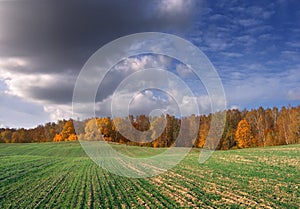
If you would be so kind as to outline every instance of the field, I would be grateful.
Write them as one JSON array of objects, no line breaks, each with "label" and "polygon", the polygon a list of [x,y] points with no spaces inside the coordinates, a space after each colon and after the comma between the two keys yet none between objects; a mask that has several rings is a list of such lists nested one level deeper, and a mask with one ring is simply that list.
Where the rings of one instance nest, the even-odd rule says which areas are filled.
[{"label": "field", "polygon": [[[147,178],[135,179],[117,176],[98,167],[85,153],[78,142],[66,143],[14,144],[0,144],[0,208],[167,208],[185,207],[197,208],[299,208],[300,188],[300,145],[224,151],[216,151],[210,159],[203,164],[198,164],[200,150],[195,149],[179,164],[169,171],[158,176]],[[115,145],[117,149],[129,154],[141,152],[140,148],[121,145]],[[146,148],[148,152],[159,152],[159,149]]]}]

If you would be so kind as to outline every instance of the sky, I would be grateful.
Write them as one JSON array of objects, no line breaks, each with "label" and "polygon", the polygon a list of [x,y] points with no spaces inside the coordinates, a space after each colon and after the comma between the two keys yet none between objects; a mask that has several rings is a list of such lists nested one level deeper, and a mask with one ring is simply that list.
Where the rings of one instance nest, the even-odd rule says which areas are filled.
[{"label": "sky", "polygon": [[[91,0],[3,0],[0,3],[0,127],[28,128],[51,121],[72,117],[72,98],[76,80],[85,63],[102,46],[120,37],[141,32],[160,32],[174,34],[189,41],[203,51],[214,66],[220,77],[225,91],[227,108],[250,108],[295,105],[300,105],[300,2],[296,0],[258,1],[196,0],[164,0],[158,1],[136,0],[125,1],[115,0],[99,1]],[[147,67],[162,67],[179,76],[191,89],[199,106],[200,113],[208,113],[211,109],[211,101],[201,80],[197,79],[190,68],[179,61],[165,56],[147,54],[142,56],[130,57],[112,67],[101,85],[102,91],[96,96],[95,109],[97,115],[110,115],[110,109],[114,93],[121,81],[133,73]],[[172,113],[178,112],[178,106],[171,94],[149,89],[135,94],[129,108],[132,114],[149,113],[153,110],[162,108],[166,111]],[[180,103],[188,103],[182,95]],[[122,100],[117,103],[123,105]]]}]

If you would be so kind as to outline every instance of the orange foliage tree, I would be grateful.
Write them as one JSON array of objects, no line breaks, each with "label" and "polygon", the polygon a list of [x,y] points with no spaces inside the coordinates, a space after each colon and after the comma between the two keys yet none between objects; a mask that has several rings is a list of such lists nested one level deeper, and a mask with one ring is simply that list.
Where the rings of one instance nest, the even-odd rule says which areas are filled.
[{"label": "orange foliage tree", "polygon": [[251,143],[253,139],[252,132],[251,134],[250,124],[246,121],[248,120],[242,119],[238,124],[238,126],[235,134],[235,138],[238,148],[245,148],[250,147]]},{"label": "orange foliage tree", "polygon": [[58,142],[62,141],[62,137],[61,134],[56,134],[53,139],[53,142]]},{"label": "orange foliage tree", "polygon": [[54,142],[65,141],[72,141],[77,140],[77,138],[74,127],[73,122],[73,120],[69,119],[71,120],[69,120],[65,123],[63,128],[60,134],[56,134],[53,140]]}]

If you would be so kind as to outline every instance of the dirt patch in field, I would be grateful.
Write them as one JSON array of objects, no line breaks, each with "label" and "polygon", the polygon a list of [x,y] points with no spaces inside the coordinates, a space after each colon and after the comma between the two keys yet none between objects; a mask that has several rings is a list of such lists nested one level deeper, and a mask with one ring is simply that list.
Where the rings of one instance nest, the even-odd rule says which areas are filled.
[{"label": "dirt patch in field", "polygon": [[292,158],[280,157],[276,156],[276,158],[265,156],[267,157],[257,157],[257,161],[260,162],[265,163],[267,165],[285,165],[297,167],[300,167],[300,164],[298,159]]},{"label": "dirt patch in field", "polygon": [[221,200],[214,201],[214,204],[219,205],[224,205],[224,203],[229,205],[234,204],[238,204],[246,207],[265,208],[273,208],[265,203],[264,204],[264,200],[260,200],[259,202],[252,199],[254,197],[253,196],[243,191],[238,191],[234,192],[230,190],[215,184],[216,183],[208,182],[209,186],[205,188],[206,193],[216,194],[220,195],[222,197]]},{"label": "dirt patch in field", "polygon": [[141,170],[138,169],[138,167],[137,169],[135,165],[132,165],[123,161],[124,160],[119,159],[119,163],[126,168],[130,169],[131,171],[129,174],[132,172],[134,173],[132,174],[135,174],[143,176],[145,175],[145,172]]},{"label": "dirt patch in field", "polygon": [[136,197],[138,202],[140,206],[142,206],[147,209],[151,209],[150,208],[147,204],[147,203],[143,201],[140,197],[136,196],[138,197]]},{"label": "dirt patch in field", "polygon": [[146,168],[150,168],[156,173],[162,173],[168,171],[165,169],[154,166],[150,164],[142,163],[139,164]]},{"label": "dirt patch in field", "polygon": [[283,147],[277,148],[273,147],[269,149],[268,148],[268,152],[269,150],[274,151],[292,151],[296,150],[300,151],[300,147]]},{"label": "dirt patch in field", "polygon": [[[188,178],[184,175],[172,172],[168,172],[167,175],[168,179],[171,178],[180,179],[191,185],[202,189],[205,193],[222,196],[220,200],[211,201],[216,205],[222,205],[226,204],[230,205],[235,204],[239,204],[247,207],[268,208],[272,208],[263,200],[259,200],[254,196],[243,191],[232,191],[231,187],[236,184],[236,180],[226,177],[220,176],[220,182],[216,183],[211,180],[213,179],[208,179],[203,176],[202,179],[199,175],[199,183],[205,183],[203,184],[199,184],[195,181],[195,177],[198,178],[198,173],[193,173],[193,178]],[[195,194],[196,199],[199,198],[199,195]]]},{"label": "dirt patch in field", "polygon": [[221,157],[217,158],[219,159],[226,162],[242,163],[255,163],[255,161],[250,159],[245,158],[244,156],[238,155],[232,155],[232,156],[225,158],[226,157]]},{"label": "dirt patch in field", "polygon": [[200,201],[193,195],[192,195],[190,190],[172,181],[170,183],[170,179],[167,180],[160,176],[153,178],[152,181],[155,185],[161,186],[161,189],[162,187],[164,193],[169,197],[173,199],[180,205],[183,207],[189,206],[190,207],[194,208],[198,208],[196,202],[200,203]]}]

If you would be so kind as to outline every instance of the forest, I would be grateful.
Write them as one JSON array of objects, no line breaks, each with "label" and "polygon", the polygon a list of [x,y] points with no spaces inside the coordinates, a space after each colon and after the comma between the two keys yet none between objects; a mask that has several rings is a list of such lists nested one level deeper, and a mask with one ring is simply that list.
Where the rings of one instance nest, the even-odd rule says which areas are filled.
[{"label": "forest", "polygon": [[[165,127],[161,134],[151,141],[146,141],[142,139],[138,141],[130,141],[124,131],[127,131],[129,135],[132,130],[125,127],[121,135],[115,124],[122,124],[122,118],[116,118],[112,119],[108,117],[88,119],[84,121],[80,121],[71,119],[67,120],[60,120],[55,123],[51,122],[29,129],[19,128],[21,129],[4,128],[0,129],[0,143],[16,143],[49,142],[72,141],[79,139],[92,140],[98,139],[121,144],[152,147],[191,146],[201,148],[204,146],[210,127],[211,119],[221,112],[217,112],[206,115],[183,117],[180,119],[174,116],[169,115],[153,118],[143,115],[135,116],[129,116],[129,120],[134,128],[142,132],[148,130],[148,133],[155,135],[155,124],[159,124],[160,119],[166,121]],[[221,138],[217,140],[217,145],[210,145],[220,150],[254,147],[295,144],[300,143],[300,106],[296,107],[287,106],[280,109],[276,107],[272,108],[261,108],[249,110],[245,109],[241,111],[237,109],[226,110],[226,119],[224,131]],[[180,134],[180,130],[186,134],[194,132],[193,128],[190,124],[194,121],[198,121],[199,127],[193,140],[183,140],[175,141]],[[149,125],[152,120],[152,126]]]}]

